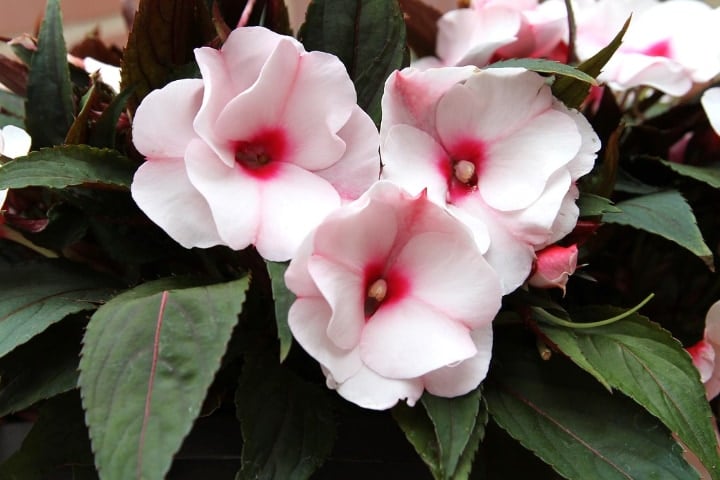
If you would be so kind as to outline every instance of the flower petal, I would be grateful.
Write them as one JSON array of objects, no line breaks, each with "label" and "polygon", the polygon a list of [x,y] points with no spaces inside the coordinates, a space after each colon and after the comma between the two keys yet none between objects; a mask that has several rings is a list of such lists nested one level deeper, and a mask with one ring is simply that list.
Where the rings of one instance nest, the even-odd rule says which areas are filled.
[{"label": "flower petal", "polygon": [[317,360],[325,368],[329,370],[336,381],[343,382],[358,372],[362,367],[358,349],[340,349],[329,339],[325,332],[331,315],[331,310],[327,303],[319,298],[303,298],[295,301],[290,308],[288,315],[288,323],[294,337],[307,353]]},{"label": "flower petal", "polygon": [[390,379],[379,375],[368,368],[364,366],[354,375],[342,383],[334,383],[330,377],[328,383],[331,388],[336,388],[339,394],[344,398],[364,408],[378,410],[383,410],[391,408],[400,400],[406,400],[408,405],[413,407],[422,394],[423,390],[422,380],[416,378],[410,379]]},{"label": "flower petal", "polygon": [[412,298],[406,297],[390,305],[383,305],[370,319],[364,329],[360,345],[360,352],[363,362],[377,373],[385,377],[398,379],[418,377],[438,368],[469,358],[478,353],[469,334],[469,329],[429,306]]},{"label": "flower petal", "polygon": [[702,106],[713,129],[720,136],[720,87],[714,87],[708,89],[702,94],[701,101]]},{"label": "flower petal", "polygon": [[198,79],[186,79],[172,82],[161,89],[155,90],[146,96],[136,111],[132,126],[133,142],[138,151],[148,158],[182,158],[189,143],[197,136],[193,128],[193,120],[199,109],[203,98],[203,81]]},{"label": "flower petal", "polygon": [[459,225],[455,236],[444,233],[429,232],[412,237],[400,253],[392,268],[400,270],[404,276],[411,279],[411,295],[416,299],[471,329],[491,322],[500,308],[501,288],[497,274],[474,247],[474,243],[469,234]]},{"label": "flower petal", "polygon": [[206,248],[223,243],[219,235],[209,207],[205,199],[190,182],[182,160],[157,158],[144,162],[136,172],[131,187],[132,197],[144,213],[176,241],[186,248],[198,247]]},{"label": "flower petal", "polygon": [[21,128],[11,125],[7,125],[1,129],[0,129],[2,140],[0,144],[0,153],[5,156],[11,158],[15,158],[26,155],[30,151],[32,140],[29,134]]},{"label": "flower petal", "polygon": [[475,389],[485,378],[489,369],[492,351],[493,333],[491,323],[474,330],[470,333],[478,353],[474,356],[452,366],[446,366],[428,373],[422,377],[425,388],[431,394],[443,397],[454,397],[463,395]]}]

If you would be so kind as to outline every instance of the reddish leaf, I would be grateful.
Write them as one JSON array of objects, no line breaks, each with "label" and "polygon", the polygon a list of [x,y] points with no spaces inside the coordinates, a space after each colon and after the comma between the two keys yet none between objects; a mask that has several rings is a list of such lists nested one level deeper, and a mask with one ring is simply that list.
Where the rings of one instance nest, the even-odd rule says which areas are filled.
[{"label": "reddish leaf", "polygon": [[442,16],[441,12],[425,3],[421,0],[399,0],[399,4],[404,16],[407,30],[407,37],[409,46],[414,50],[419,57],[435,55],[435,44],[438,32],[437,21]]}]

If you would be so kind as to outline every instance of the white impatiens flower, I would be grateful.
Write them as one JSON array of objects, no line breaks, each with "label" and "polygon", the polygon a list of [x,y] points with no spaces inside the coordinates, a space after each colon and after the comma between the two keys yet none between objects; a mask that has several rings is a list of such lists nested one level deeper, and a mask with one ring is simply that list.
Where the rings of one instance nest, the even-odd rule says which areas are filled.
[{"label": "white impatiens flower", "polygon": [[[12,125],[8,125],[0,129],[0,154],[6,157],[15,158],[26,155],[29,151],[31,147],[31,138],[26,131],[21,128]],[[0,190],[0,208],[4,205],[8,190]]]},{"label": "white impatiens flower", "polygon": [[707,81],[720,72],[720,13],[703,2],[695,0],[671,0],[664,2],[653,0],[575,0],[574,7],[577,26],[576,49],[581,60],[587,59],[606,46],[620,30],[624,22],[632,15],[632,20],[620,46],[606,65],[598,79],[606,82],[617,92],[640,86],[649,86],[673,96],[679,96],[688,92],[694,83]]},{"label": "white impatiens flower", "polygon": [[538,74],[521,69],[495,68],[477,72],[473,67],[447,67],[422,71],[410,68],[391,74],[385,87],[381,133],[382,178],[394,181],[414,195],[427,188],[428,198],[447,209],[472,229],[478,246],[501,277],[505,293],[509,293],[524,282],[531,270],[536,251],[567,235],[575,226],[579,212],[575,203],[578,193],[575,181],[592,169],[600,141],[585,118],[579,112],[568,109],[553,97],[545,79]]}]

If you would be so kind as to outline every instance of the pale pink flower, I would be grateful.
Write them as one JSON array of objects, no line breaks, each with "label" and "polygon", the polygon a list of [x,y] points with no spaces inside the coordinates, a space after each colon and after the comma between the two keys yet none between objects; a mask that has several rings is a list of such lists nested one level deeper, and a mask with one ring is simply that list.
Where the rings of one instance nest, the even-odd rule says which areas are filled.
[{"label": "pale pink flower", "polygon": [[443,15],[438,22],[438,35],[436,49],[437,59],[431,57],[419,60],[412,65],[418,68],[427,68],[441,66],[460,66],[467,65],[484,66],[494,60],[521,57],[551,57],[557,49],[564,45],[567,37],[567,12],[562,1],[553,0],[540,3],[536,0],[475,0],[469,8],[452,10]]},{"label": "pale pink flower", "polygon": [[569,276],[575,272],[577,265],[578,250],[577,245],[574,244],[568,247],[556,245],[552,245],[543,249],[536,253],[537,257],[534,264],[533,272],[528,279],[529,285],[538,288],[560,288],[564,294]]},{"label": "pale pink flower", "polygon": [[662,2],[655,0],[630,0],[619,2],[615,0],[575,0],[574,5],[577,24],[576,49],[581,60],[588,58],[607,45],[620,30],[632,12],[632,20],[620,47],[607,64],[598,78],[606,82],[616,91],[622,91],[639,86],[649,86],[674,96],[684,95],[691,88],[694,82],[706,82],[720,71],[720,51],[717,46],[720,41],[717,26],[720,22],[719,13],[703,2],[692,0],[673,0]]},{"label": "pale pink flower", "polygon": [[[9,158],[15,158],[26,155],[29,151],[31,147],[31,138],[26,131],[21,128],[12,125],[8,125],[0,129],[0,154]],[[4,205],[7,195],[8,189],[0,190],[0,208]]]},{"label": "pale pink flower", "polygon": [[525,281],[532,267],[535,251],[555,242],[573,230],[578,217],[576,180],[591,170],[601,142],[581,113],[568,109],[553,97],[544,78],[527,70],[495,68],[477,72],[473,67],[447,67],[422,71],[411,68],[392,74],[386,84],[383,100],[383,119],[381,127],[381,154],[384,165],[382,177],[395,182],[414,195],[427,188],[429,198],[447,209],[471,228],[479,248],[503,279],[504,293],[509,293]]},{"label": "pale pink flower", "polygon": [[701,104],[704,110],[712,128],[720,136],[720,87],[714,87],[706,90],[701,97]]},{"label": "pale pink flower", "polygon": [[705,325],[704,338],[694,345],[687,349],[691,356],[694,364],[700,373],[701,381],[705,384],[706,394],[708,400],[715,398],[720,392],[720,364],[718,361],[720,358],[720,300],[711,306],[706,316]]},{"label": "pale pink flower", "polygon": [[289,324],[294,337],[305,350],[321,364],[329,387],[336,389],[345,398],[365,408],[387,409],[403,398],[412,406],[425,390],[435,395],[449,397],[465,394],[478,386],[487,373],[491,354],[492,336],[491,323],[500,306],[501,294],[499,278],[475,247],[471,234],[463,225],[427,199],[425,192],[413,198],[394,184],[380,181],[358,200],[332,213],[305,241],[284,275],[287,286],[297,297],[289,312]]},{"label": "pale pink flower", "polygon": [[355,199],[377,180],[379,174],[378,133],[372,121],[356,104],[356,92],[344,66],[335,56],[321,52],[308,52],[293,38],[279,35],[261,27],[246,27],[232,32],[221,50],[198,48],[195,53],[203,78],[179,80],[149,94],[138,108],[133,124],[133,138],[136,148],[148,159],[137,171],[132,186],[133,197],[142,210],[172,237],[185,247],[207,247],[220,244],[239,250],[253,243],[264,258],[280,261],[290,259],[302,240],[326,215],[347,200]]}]

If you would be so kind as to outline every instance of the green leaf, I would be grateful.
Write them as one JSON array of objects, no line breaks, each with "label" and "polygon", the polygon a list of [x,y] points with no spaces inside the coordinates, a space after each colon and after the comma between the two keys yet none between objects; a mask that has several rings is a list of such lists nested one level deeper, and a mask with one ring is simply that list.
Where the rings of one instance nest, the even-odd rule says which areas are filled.
[{"label": "green leaf", "polygon": [[16,94],[6,90],[0,90],[0,109],[10,115],[21,119],[25,117],[25,103],[26,99]]},{"label": "green leaf", "polygon": [[273,262],[267,261],[266,264],[271,281],[274,303],[275,316],[277,328],[278,338],[280,342],[280,363],[286,359],[292,345],[292,335],[288,323],[288,313],[295,297],[286,287],[284,281],[284,274],[288,264],[286,263]]},{"label": "green leaf", "polygon": [[581,193],[580,197],[578,200],[577,204],[580,210],[580,217],[600,216],[607,212],[620,213],[621,211],[619,208],[615,207],[612,201],[604,197],[587,193]]},{"label": "green leaf", "polygon": [[618,203],[617,206],[622,213],[607,213],[602,217],[605,223],[629,226],[655,234],[674,242],[701,258],[711,268],[713,260],[712,253],[704,241],[690,206],[679,192],[674,190],[669,190],[662,192],[640,196]]},{"label": "green leaf", "polygon": [[[589,92],[589,85],[585,82],[572,77],[567,76],[559,78],[553,83],[552,88],[554,96],[561,100],[568,108],[578,108],[586,98]],[[576,68],[594,78],[598,76],[604,67],[621,44],[623,37],[629,26],[631,18],[628,18],[621,30],[608,45],[597,53],[592,57],[578,65]]]},{"label": "green leaf", "polygon": [[49,262],[7,266],[0,276],[0,358],[45,330],[51,325],[60,321],[70,314],[82,311],[95,309],[97,304],[111,297],[114,291],[112,283],[105,277],[68,263],[47,261]]},{"label": "green leaf", "polygon": [[485,68],[523,68],[534,72],[551,74],[560,77],[568,77],[574,80],[585,83],[589,85],[597,85],[595,78],[589,75],[580,69],[555,61],[543,59],[524,58],[522,59],[512,59],[499,61],[489,65]]},{"label": "green leaf", "polygon": [[241,480],[259,479],[274,480],[300,480],[309,478],[331,452],[336,433],[331,401],[325,388],[305,382],[272,359],[248,361],[244,368],[236,394],[235,401],[243,435],[242,468],[236,479]]},{"label": "green leaf", "polygon": [[0,360],[0,417],[29,407],[40,401],[74,389],[77,385],[77,370],[82,336],[85,322],[75,319],[52,326],[26,343],[20,346]]},{"label": "green leaf", "polygon": [[165,85],[170,81],[182,77],[179,72],[194,60],[193,49],[209,43],[216,35],[209,12],[203,0],[141,0],[133,22],[125,50],[121,67],[122,89],[135,88],[128,104],[133,112],[148,93]]},{"label": "green leaf", "polygon": [[115,96],[110,104],[97,121],[91,131],[88,141],[89,145],[100,148],[115,148],[117,125],[118,121],[135,89],[129,88]]},{"label": "green leaf", "polygon": [[482,438],[487,420],[487,412],[481,396],[481,390],[478,389],[463,396],[454,398],[444,398],[425,393],[422,398],[423,410],[416,406],[412,408],[400,404],[393,409],[393,415],[408,439],[420,456],[430,469],[436,480],[464,479],[468,478],[477,449]]},{"label": "green leaf", "polygon": [[683,460],[681,447],[672,440],[670,433],[659,421],[636,404],[620,394],[610,394],[588,376],[557,354],[547,361],[542,361],[534,349],[519,350],[514,342],[495,349],[490,379],[485,382],[485,396],[492,419],[522,444],[568,479],[638,480],[655,479],[697,479],[699,475]]},{"label": "green leaf", "polygon": [[682,176],[688,177],[705,183],[716,189],[720,189],[720,163],[715,163],[705,166],[700,166],[690,165],[662,160],[658,160],[663,164]]},{"label": "green leaf", "polygon": [[[586,362],[596,372],[600,373],[606,383],[632,398],[657,417],[691,449],[696,453],[708,470],[715,473],[713,478],[720,478],[720,459],[717,452],[717,443],[712,425],[712,416],[699,375],[688,354],[669,333],[637,313],[628,318],[610,325],[589,329],[575,330],[539,323],[538,326],[544,334],[581,367],[586,369]],[[606,307],[589,307],[572,314],[575,321],[593,321],[622,313],[621,309]]]},{"label": "green leaf", "polygon": [[62,188],[73,185],[94,184],[114,185],[121,187],[127,187],[131,184],[136,166],[132,161],[115,150],[94,148],[83,145],[65,145],[33,152],[24,157],[20,157],[4,165],[0,171],[0,188],[21,188],[29,186],[42,186],[54,188]]},{"label": "green leaf", "polygon": [[96,104],[100,96],[100,90],[94,80],[93,83],[88,91],[83,97],[80,111],[71,126],[63,143],[68,144],[82,144],[86,143],[89,128],[90,118],[97,106]]},{"label": "green leaf", "polygon": [[357,91],[358,104],[369,114],[376,124],[380,123],[381,111],[380,102],[386,80],[391,72],[406,65],[409,54],[406,45],[406,32],[402,13],[396,1],[380,0],[315,0],[310,5],[307,12],[306,21],[299,33],[299,37],[308,51],[319,50],[335,54],[344,63]]},{"label": "green leaf", "polygon": [[72,475],[77,471],[85,472],[84,478],[98,478],[94,472],[93,459],[87,432],[83,419],[83,412],[77,391],[72,391],[49,400],[39,409],[39,417],[22,444],[21,449],[0,466],[0,480],[45,480],[51,478],[76,478],[65,475]]},{"label": "green leaf", "polygon": [[199,413],[208,388],[219,366],[245,298],[249,280],[245,278],[228,283],[187,288],[191,280],[166,279],[148,283],[115,297],[94,314],[88,326],[83,346],[79,381],[97,467],[104,480],[139,478],[152,480],[164,478],[177,451]]},{"label": "green leaf", "polygon": [[44,18],[40,28],[37,51],[33,55],[30,65],[27,88],[26,123],[28,132],[32,138],[34,149],[62,144],[73,121],[74,115],[72,89],[62,28],[62,17],[58,0],[48,0]]}]

